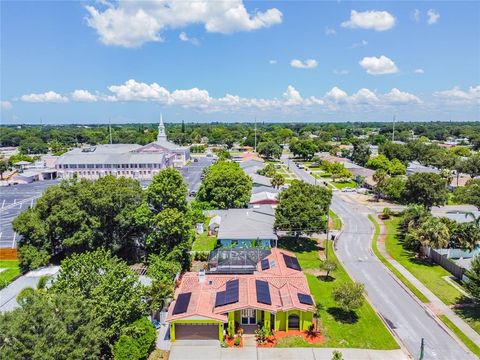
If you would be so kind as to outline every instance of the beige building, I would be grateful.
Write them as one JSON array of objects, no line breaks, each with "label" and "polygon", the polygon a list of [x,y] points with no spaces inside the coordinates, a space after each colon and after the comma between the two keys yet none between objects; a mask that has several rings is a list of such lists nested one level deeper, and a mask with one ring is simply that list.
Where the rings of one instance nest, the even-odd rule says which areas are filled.
[{"label": "beige building", "polygon": [[188,147],[181,147],[167,140],[164,123],[161,116],[158,131],[157,141],[143,146],[136,144],[117,144],[97,145],[84,148],[76,148],[60,156],[56,162],[55,167],[58,172],[58,177],[66,179],[71,178],[75,173],[79,178],[96,179],[107,175],[122,176],[143,180],[150,179],[163,168],[168,167],[182,168],[190,158],[190,152]]}]

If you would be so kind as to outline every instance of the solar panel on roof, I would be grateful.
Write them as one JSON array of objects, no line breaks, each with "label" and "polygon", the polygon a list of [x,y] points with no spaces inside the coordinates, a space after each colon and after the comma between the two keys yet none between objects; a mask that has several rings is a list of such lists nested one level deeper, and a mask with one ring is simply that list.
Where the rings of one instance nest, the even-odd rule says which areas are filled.
[{"label": "solar panel on roof", "polygon": [[271,299],[268,282],[260,280],[256,280],[256,284],[257,302],[269,305],[271,305]]},{"label": "solar panel on roof", "polygon": [[268,259],[263,259],[261,262],[261,269],[264,270],[268,270],[270,268],[270,264]]},{"label": "solar panel on roof", "polygon": [[287,267],[296,270],[301,271],[301,267],[300,266],[297,258],[295,257],[293,257],[283,254],[283,256],[285,263]]},{"label": "solar panel on roof", "polygon": [[172,313],[174,315],[178,314],[185,313],[188,307],[190,300],[191,296],[191,292],[187,292],[189,293],[183,293],[178,295],[175,306]]},{"label": "solar panel on roof", "polygon": [[307,294],[299,293],[297,295],[300,303],[309,305],[313,305],[313,301],[311,296]]},{"label": "solar panel on roof", "polygon": [[238,302],[239,300],[239,281],[240,280],[237,279],[233,280],[227,281],[226,286],[226,290],[224,291],[217,292],[216,297],[215,303],[215,307],[223,306],[226,305]]}]

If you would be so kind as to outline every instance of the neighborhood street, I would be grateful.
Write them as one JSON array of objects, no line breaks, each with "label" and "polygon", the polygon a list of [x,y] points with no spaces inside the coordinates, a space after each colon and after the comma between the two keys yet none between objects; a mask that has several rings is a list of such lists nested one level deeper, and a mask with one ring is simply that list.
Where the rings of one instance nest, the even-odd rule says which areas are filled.
[{"label": "neighborhood street", "polygon": [[[352,199],[348,202],[344,201],[344,196],[339,192],[333,192],[332,209],[342,220],[344,225],[343,230],[337,239],[335,247],[337,255],[349,273],[355,280],[365,284],[368,298],[406,348],[415,358],[419,358],[421,339],[425,339],[425,359],[453,360],[462,359],[476,359],[469,352],[437,323],[429,312],[407,292],[375,256],[370,248],[374,229],[367,216],[370,211],[365,206],[358,204]],[[314,184],[316,180],[305,171],[298,168],[294,162],[285,157],[281,158],[301,180]]]}]

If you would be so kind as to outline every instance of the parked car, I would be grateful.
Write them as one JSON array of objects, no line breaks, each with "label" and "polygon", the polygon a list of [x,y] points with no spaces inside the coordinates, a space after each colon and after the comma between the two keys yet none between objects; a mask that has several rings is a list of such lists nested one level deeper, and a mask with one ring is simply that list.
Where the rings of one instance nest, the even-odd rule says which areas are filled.
[{"label": "parked car", "polygon": [[190,191],[189,195],[190,197],[194,197],[196,195],[196,191]]},{"label": "parked car", "polygon": [[198,158],[193,158],[193,162],[198,162]]},{"label": "parked car", "polygon": [[354,188],[350,187],[346,187],[341,190],[343,192],[354,192],[357,190]]}]

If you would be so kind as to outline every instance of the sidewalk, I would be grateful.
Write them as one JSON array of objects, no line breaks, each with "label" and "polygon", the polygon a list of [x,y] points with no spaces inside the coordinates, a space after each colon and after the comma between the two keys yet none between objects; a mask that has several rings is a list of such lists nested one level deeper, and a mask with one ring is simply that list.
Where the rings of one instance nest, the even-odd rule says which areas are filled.
[{"label": "sidewalk", "polygon": [[182,360],[186,359],[205,360],[271,360],[295,360],[299,359],[306,360],[331,360],[333,351],[337,350],[341,352],[344,360],[411,360],[402,350],[378,350],[358,349],[342,348],[338,349],[330,348],[258,348],[254,347],[232,348],[221,348],[217,345],[202,344],[198,342],[194,344],[187,343],[180,343],[174,342],[169,355],[169,360]]},{"label": "sidewalk", "polygon": [[[383,222],[376,217],[375,220],[380,224],[380,235],[377,243],[378,249],[388,262],[396,269],[429,300],[429,303],[424,304],[429,310],[437,316],[440,315],[444,315],[451,321],[471,340],[477,344],[480,344],[480,335],[474,330],[449,307],[445,304],[432,292],[403,266],[390,256],[385,247],[386,227]],[[445,327],[446,327],[441,321],[439,322]]]}]

